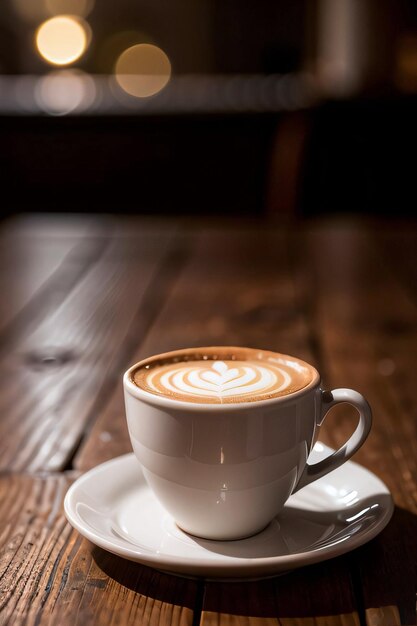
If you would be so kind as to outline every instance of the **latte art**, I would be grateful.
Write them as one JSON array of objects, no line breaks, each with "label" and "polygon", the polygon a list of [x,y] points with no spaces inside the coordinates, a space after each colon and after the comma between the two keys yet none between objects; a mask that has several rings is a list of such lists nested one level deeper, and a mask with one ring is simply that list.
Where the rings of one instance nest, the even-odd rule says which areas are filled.
[{"label": "latte art", "polygon": [[[133,382],[139,387],[151,393],[183,401],[202,403],[223,403],[252,402],[289,394],[299,390],[308,385],[314,379],[314,369],[296,359],[273,353],[248,349],[235,349],[237,353],[224,352],[218,350],[213,354],[188,353],[183,359],[174,356],[163,362],[146,362],[133,373]],[[251,358],[241,358],[246,356]]]},{"label": "latte art", "polygon": [[215,361],[207,367],[206,361],[201,364],[197,362],[187,366],[182,365],[175,369],[169,368],[165,373],[157,372],[151,373],[147,378],[147,385],[156,391],[163,389],[173,393],[188,394],[194,396],[218,396],[219,400],[232,396],[268,392],[268,390],[281,391],[289,387],[291,383],[291,379],[288,373],[281,368],[254,364],[239,364],[238,368],[234,362]]}]

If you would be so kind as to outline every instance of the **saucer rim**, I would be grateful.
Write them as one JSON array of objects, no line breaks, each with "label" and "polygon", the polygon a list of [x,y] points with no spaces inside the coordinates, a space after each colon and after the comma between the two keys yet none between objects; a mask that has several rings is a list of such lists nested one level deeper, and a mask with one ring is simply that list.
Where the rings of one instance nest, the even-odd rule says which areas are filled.
[{"label": "saucer rim", "polygon": [[[159,554],[151,550],[147,554],[138,547],[131,548],[118,544],[87,526],[77,512],[75,498],[78,490],[99,470],[105,472],[109,467],[129,458],[134,458],[134,453],[128,453],[113,458],[95,466],[79,477],[69,488],[64,499],[64,512],[69,523],[84,537],[97,546],[115,555],[170,574],[202,577],[207,578],[240,579],[254,577],[260,578],[277,574],[300,567],[324,561],[347,553],[365,544],[374,538],[387,526],[394,512],[394,504],[391,493],[383,481],[371,471],[354,461],[347,461],[344,465],[355,466],[378,484],[380,490],[374,495],[386,496],[386,506],[374,524],[343,542],[335,545],[330,544],[319,549],[306,551],[285,555],[252,558],[228,556],[219,561],[199,557]],[[324,451],[331,454],[333,449],[321,443]],[[141,475],[145,488],[149,489],[142,473]],[[141,474],[140,463],[138,469]],[[121,537],[120,542],[124,541]]]}]

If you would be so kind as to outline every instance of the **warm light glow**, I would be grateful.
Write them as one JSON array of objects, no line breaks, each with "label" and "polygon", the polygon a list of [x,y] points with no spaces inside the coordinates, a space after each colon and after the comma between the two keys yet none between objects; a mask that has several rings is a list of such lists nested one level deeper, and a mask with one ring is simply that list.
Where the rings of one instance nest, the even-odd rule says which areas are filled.
[{"label": "warm light glow", "polygon": [[77,60],[85,52],[88,42],[88,37],[87,30],[77,18],[70,16],[64,15],[52,18],[44,22],[39,28],[36,35],[36,44],[39,52],[42,57],[51,64],[60,65],[67,65]]},{"label": "warm light glow", "polygon": [[65,115],[72,112],[79,112],[84,111],[90,107],[94,102],[96,97],[96,91],[94,81],[91,76],[79,70],[60,70],[50,73],[39,80],[36,91],[36,99],[39,106],[43,111],[52,115]]},{"label": "warm light glow", "polygon": [[91,12],[94,6],[94,0],[44,0],[45,9],[46,9],[49,15],[55,15],[70,14],[85,17]]},{"label": "warm light glow", "polygon": [[159,47],[149,44],[137,44],[124,51],[118,58],[115,69],[115,73],[117,82],[122,89],[129,94],[134,96],[143,98],[151,96],[157,93],[165,87],[169,80],[171,75],[171,65],[167,56]]},{"label": "warm light glow", "polygon": [[397,52],[396,77],[398,86],[404,91],[409,92],[417,92],[417,35],[412,33],[404,35],[400,38]]}]

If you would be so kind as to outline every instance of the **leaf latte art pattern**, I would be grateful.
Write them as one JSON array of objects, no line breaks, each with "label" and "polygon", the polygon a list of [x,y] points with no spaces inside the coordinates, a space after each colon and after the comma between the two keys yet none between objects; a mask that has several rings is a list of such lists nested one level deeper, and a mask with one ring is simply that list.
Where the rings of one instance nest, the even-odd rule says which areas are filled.
[{"label": "leaf latte art pattern", "polygon": [[253,402],[287,396],[319,382],[319,375],[314,367],[296,357],[270,351],[251,348],[220,346],[207,347],[178,350],[150,357],[132,367],[128,374],[132,383],[139,389],[166,399],[199,404],[232,404]]},{"label": "leaf latte art pattern", "polygon": [[149,370],[146,376],[146,384],[151,392],[197,401],[205,398],[224,403],[229,398],[233,398],[238,401],[244,401],[248,396],[258,399],[272,395],[284,393],[291,388],[292,377],[287,368],[272,363],[248,361],[192,361],[188,362],[173,363]]}]

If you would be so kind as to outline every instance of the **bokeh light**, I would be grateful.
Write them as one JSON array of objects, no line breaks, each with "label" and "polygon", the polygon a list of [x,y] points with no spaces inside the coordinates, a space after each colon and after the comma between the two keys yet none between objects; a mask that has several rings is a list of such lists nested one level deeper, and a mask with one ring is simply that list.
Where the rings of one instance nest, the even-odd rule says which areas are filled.
[{"label": "bokeh light", "polygon": [[83,112],[92,106],[96,98],[96,90],[93,78],[89,75],[79,70],[57,70],[42,77],[39,81],[36,88],[36,100],[40,109],[51,115],[61,116],[74,112]]},{"label": "bokeh light", "polygon": [[68,65],[79,59],[85,51],[88,45],[88,32],[82,21],[73,16],[65,15],[61,15],[50,19],[44,22],[37,31],[36,36],[36,46],[41,56],[50,63],[56,65]]},{"label": "bokeh light", "polygon": [[127,93],[135,97],[144,98],[154,95],[163,89],[169,81],[171,74],[171,64],[165,52],[155,45],[142,43],[132,46],[123,52],[119,57],[116,63],[115,70],[115,75],[118,85]]}]

